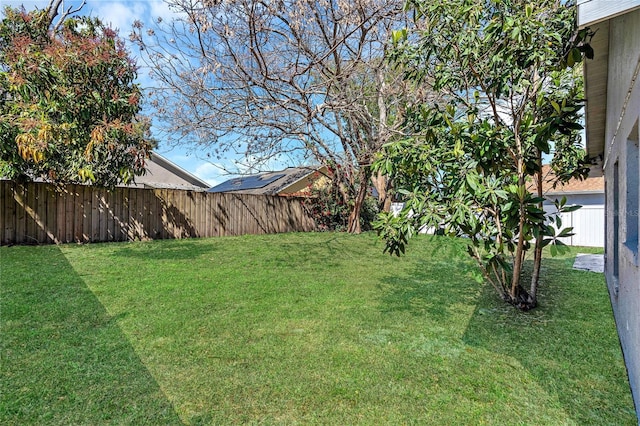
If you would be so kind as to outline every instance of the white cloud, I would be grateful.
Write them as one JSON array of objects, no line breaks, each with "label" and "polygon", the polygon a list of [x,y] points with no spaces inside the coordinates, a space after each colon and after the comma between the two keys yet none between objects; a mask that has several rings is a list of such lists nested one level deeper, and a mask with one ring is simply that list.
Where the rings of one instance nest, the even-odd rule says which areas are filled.
[{"label": "white cloud", "polygon": [[237,169],[239,174],[251,174],[260,172],[281,170],[287,167],[286,163],[280,156],[276,156],[265,159],[252,155],[247,157],[243,157],[233,160],[234,169]]},{"label": "white cloud", "polygon": [[177,15],[175,11],[171,8],[169,6],[165,1],[161,0],[152,0],[148,2],[149,12],[149,16],[154,23],[160,16],[163,20],[167,20]]},{"label": "white cloud", "polygon": [[[150,2],[142,1],[108,0],[87,0],[86,4],[78,13],[78,15],[87,15],[99,18],[105,23],[120,30],[120,35],[126,39],[131,30],[133,22],[137,19],[144,21],[148,21],[149,15],[148,11],[161,8],[155,3],[163,3],[162,0],[154,0]],[[6,5],[14,7],[19,7],[23,5],[27,11],[46,8],[49,4],[49,0],[2,0],[2,6]],[[76,9],[82,4],[82,0],[64,0],[61,6],[61,10]]]},{"label": "white cloud", "polygon": [[93,16],[98,18],[115,29],[118,29],[121,37],[126,39],[131,31],[133,23],[136,19],[143,20],[147,17],[147,8],[144,2],[127,2],[105,1],[95,2],[97,1],[90,1],[87,4],[85,13],[89,13]]},{"label": "white cloud", "polygon": [[223,171],[223,165],[214,163],[202,162],[196,168],[193,174],[208,182],[211,186],[215,186],[233,177]]}]

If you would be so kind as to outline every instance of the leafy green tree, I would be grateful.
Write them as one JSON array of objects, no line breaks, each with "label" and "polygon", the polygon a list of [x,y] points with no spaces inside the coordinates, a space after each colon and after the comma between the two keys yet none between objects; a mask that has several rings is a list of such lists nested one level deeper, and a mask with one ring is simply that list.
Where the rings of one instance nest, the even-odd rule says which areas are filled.
[{"label": "leafy green tree", "polygon": [[57,183],[91,183],[111,187],[121,182],[128,182],[145,171],[145,161],[152,146],[148,122],[139,118],[141,91],[135,82],[136,67],[116,32],[103,24],[97,19],[85,17],[70,17],[71,9],[59,14],[60,0],[52,0],[47,9],[28,11],[6,7],[0,25],[0,175],[18,180],[30,180],[38,178]]},{"label": "leafy green tree", "polygon": [[[575,7],[564,2],[548,0],[533,2],[518,0],[410,0],[407,6],[416,21],[417,31],[398,30],[394,35],[397,46],[391,58],[405,70],[405,77],[413,82],[431,81],[435,90],[443,93],[443,101],[420,105],[407,116],[415,137],[387,144],[374,169],[392,176],[399,194],[407,201],[400,217],[384,213],[375,226],[387,242],[386,250],[396,254],[403,252],[408,239],[417,228],[426,226],[443,228],[444,232],[468,237],[470,255],[476,259],[484,276],[507,302],[525,310],[536,306],[542,246],[553,243],[556,250],[561,244],[558,238],[570,235],[570,228],[555,232],[550,220],[561,226],[559,217],[549,217],[542,208],[542,157],[554,148],[553,163],[563,181],[585,173],[584,150],[579,147],[579,120],[583,94],[579,76],[573,70],[583,57],[593,54],[588,42],[591,35],[588,30],[577,32],[575,24]],[[523,261],[535,242],[534,271],[529,292],[523,286],[521,281]],[[559,212],[573,209],[558,201]]]}]

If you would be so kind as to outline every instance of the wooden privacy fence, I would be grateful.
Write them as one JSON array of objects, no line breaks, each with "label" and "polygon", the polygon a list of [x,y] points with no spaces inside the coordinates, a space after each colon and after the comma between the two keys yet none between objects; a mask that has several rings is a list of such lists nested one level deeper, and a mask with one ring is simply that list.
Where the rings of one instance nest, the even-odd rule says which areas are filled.
[{"label": "wooden privacy fence", "polygon": [[45,183],[20,184],[10,181],[0,181],[0,241],[2,245],[38,243],[97,242],[220,236],[305,231],[315,230],[315,222],[305,210],[300,199],[271,196],[232,194],[166,189],[117,188],[111,191],[93,186],[71,185],[61,188]]}]

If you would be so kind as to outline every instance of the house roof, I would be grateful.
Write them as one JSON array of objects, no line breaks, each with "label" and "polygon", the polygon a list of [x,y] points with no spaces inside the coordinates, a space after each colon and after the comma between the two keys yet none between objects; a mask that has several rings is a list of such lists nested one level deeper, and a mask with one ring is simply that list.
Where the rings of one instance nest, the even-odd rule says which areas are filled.
[{"label": "house roof", "polygon": [[640,0],[579,0],[578,5],[578,24],[580,28],[590,27],[596,33],[590,43],[594,50],[594,60],[585,59],[584,66],[586,105],[585,113],[586,119],[586,142],[588,154],[593,157],[605,155],[605,132],[607,96],[609,39],[610,19],[633,10],[640,8]]},{"label": "house roof", "polygon": [[266,172],[230,179],[216,186],[209,189],[208,192],[225,192],[264,195],[276,195],[286,191],[286,189],[306,178],[310,175],[323,169],[323,167],[315,167],[290,167],[281,171],[276,171]]},{"label": "house roof", "polygon": [[582,27],[589,26],[615,17],[628,12],[636,8],[640,7],[640,0],[578,0],[577,4],[578,8],[578,24]]},{"label": "house roof", "polygon": [[147,162],[146,168],[147,170],[146,174],[135,178],[135,183],[131,186],[144,188],[167,189],[206,190],[211,185],[157,153],[153,152]]},{"label": "house roof", "polygon": [[[573,179],[566,183],[558,183],[554,188],[553,183],[555,180],[555,174],[549,165],[544,165],[542,169],[543,182],[542,187],[544,195],[569,194],[589,194],[604,193],[605,187],[604,179],[601,164],[591,166],[588,178],[583,180]],[[534,182],[529,189],[535,191],[536,186]]]}]

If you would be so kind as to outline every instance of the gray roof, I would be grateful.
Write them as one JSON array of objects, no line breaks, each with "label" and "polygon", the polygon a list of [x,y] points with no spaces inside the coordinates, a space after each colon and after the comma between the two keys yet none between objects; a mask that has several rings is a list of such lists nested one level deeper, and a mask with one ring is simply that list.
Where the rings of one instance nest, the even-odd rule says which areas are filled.
[{"label": "gray roof", "polygon": [[276,171],[266,172],[230,179],[220,184],[209,189],[208,192],[222,192],[239,193],[263,195],[278,195],[281,191],[320,169],[320,167],[311,167],[290,167],[281,171]]},{"label": "gray roof", "polygon": [[126,186],[142,188],[167,189],[198,190],[203,191],[208,189],[210,185],[205,181],[194,175],[156,152],[152,152],[146,166],[146,174],[135,177],[135,183]]}]

